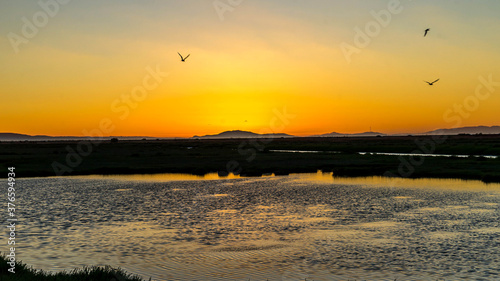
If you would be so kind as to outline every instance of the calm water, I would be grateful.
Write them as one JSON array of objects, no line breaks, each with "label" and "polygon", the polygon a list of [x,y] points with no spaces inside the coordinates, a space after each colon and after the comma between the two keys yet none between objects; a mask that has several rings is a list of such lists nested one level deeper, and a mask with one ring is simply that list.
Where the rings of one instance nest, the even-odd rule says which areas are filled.
[{"label": "calm water", "polygon": [[[417,153],[399,153],[377,152],[357,152],[357,154],[362,155],[375,155],[398,156],[407,156],[430,157],[444,157],[448,158],[452,157],[465,158],[474,157],[479,158],[496,159],[500,156],[494,155],[471,155],[449,154],[439,154]],[[319,153],[333,154],[342,153],[339,151],[321,151],[299,150],[270,150],[270,152],[285,153],[310,153],[314,154]]]},{"label": "calm water", "polygon": [[89,265],[112,265],[154,280],[346,280],[495,280],[500,279],[500,185],[487,185],[474,181],[448,180],[391,180],[383,178],[334,178],[330,175],[320,173],[279,177],[218,179],[215,175],[205,177],[164,175],[156,176],[70,177],[18,179],[19,229],[17,247],[18,258],[35,267],[54,271]]}]

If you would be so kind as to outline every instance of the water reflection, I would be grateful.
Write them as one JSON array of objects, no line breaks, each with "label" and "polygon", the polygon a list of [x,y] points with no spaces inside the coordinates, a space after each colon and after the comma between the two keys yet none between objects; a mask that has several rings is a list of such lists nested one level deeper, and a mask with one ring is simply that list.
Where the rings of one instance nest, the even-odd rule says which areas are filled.
[{"label": "water reflection", "polygon": [[75,176],[71,178],[88,179],[108,179],[128,181],[181,181],[204,180],[209,180],[232,179],[240,178],[240,175],[235,175],[231,173],[226,176],[221,176],[217,173],[210,173],[202,175],[185,174],[179,173],[180,174],[172,173],[162,173],[160,174],[143,174],[121,175],[97,175],[79,176]]},{"label": "water reflection", "polygon": [[[401,153],[379,152],[357,152],[357,154],[362,155],[375,155],[396,156],[429,157],[444,157],[448,158],[452,157],[465,158],[472,157],[479,158],[479,157],[491,159],[496,159],[500,156],[494,155],[471,155],[449,154],[438,154],[416,153]],[[327,151],[295,150],[270,150],[270,152],[285,153],[331,153],[335,154],[342,153],[339,151]]]},{"label": "water reflection", "polygon": [[23,222],[20,233],[25,239],[19,246],[19,258],[30,265],[48,270],[71,269],[78,266],[110,264],[155,280],[297,280],[297,278],[319,280],[436,280],[443,277],[448,280],[465,279],[494,279],[500,274],[498,253],[500,244],[500,185],[473,181],[426,179],[390,179],[378,177],[356,178],[339,178],[329,174],[318,173],[280,177],[250,178],[203,178],[192,176],[181,178],[177,175],[64,177],[19,180]]},{"label": "water reflection", "polygon": [[498,157],[499,156],[491,155],[471,155],[449,154],[435,154],[413,153],[394,153],[374,152],[358,152],[358,154],[363,155],[377,155],[398,156],[405,156],[432,157],[444,157],[449,158],[453,157],[464,158],[472,157],[479,158],[479,157],[491,159],[497,159]]},{"label": "water reflection", "polygon": [[477,191],[500,190],[500,184],[496,183],[486,183],[482,181],[476,180],[449,179],[431,178],[419,178],[415,179],[411,178],[399,178],[375,176],[365,177],[337,177],[332,174],[334,173],[323,173],[320,170],[316,173],[302,174],[298,175],[297,182],[308,182],[312,181],[325,183],[354,185],[375,186],[383,187],[412,188],[437,189],[443,189]]}]

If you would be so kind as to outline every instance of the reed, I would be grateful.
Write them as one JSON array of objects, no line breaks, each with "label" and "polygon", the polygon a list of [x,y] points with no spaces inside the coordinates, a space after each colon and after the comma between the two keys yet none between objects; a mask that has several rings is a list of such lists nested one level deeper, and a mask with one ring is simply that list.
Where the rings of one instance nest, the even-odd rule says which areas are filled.
[{"label": "reed", "polygon": [[88,280],[97,281],[145,281],[140,277],[126,272],[120,268],[115,268],[108,266],[93,266],[74,269],[70,271],[65,271],[54,273],[35,269],[19,261],[15,261],[15,273],[12,273],[7,270],[12,267],[7,263],[9,262],[5,255],[1,254],[0,257],[0,280],[5,281],[90,281]]}]

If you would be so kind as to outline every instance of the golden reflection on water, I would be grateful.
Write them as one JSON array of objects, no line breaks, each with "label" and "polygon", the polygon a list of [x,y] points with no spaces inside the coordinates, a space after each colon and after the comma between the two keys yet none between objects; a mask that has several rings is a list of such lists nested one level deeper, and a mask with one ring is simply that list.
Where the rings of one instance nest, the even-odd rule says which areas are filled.
[{"label": "golden reflection on water", "polygon": [[181,181],[204,180],[210,180],[233,179],[237,179],[242,178],[238,175],[230,174],[226,176],[221,176],[216,173],[210,173],[203,175],[199,175],[176,173],[163,173],[161,174],[144,174],[122,175],[99,175],[79,176],[75,176],[75,178],[94,179],[111,179],[127,181]]},{"label": "golden reflection on water", "polygon": [[[341,178],[329,173],[317,173],[259,178],[221,177],[216,174],[201,176],[174,174],[117,176],[99,176],[67,177],[88,179],[74,183],[82,186],[78,189],[69,189],[53,199],[53,207],[69,202],[80,202],[81,209],[69,204],[67,209],[48,208],[37,198],[49,196],[54,190],[65,190],[66,182],[52,181],[48,187],[38,188],[37,179],[29,179],[27,188],[32,190],[31,203],[39,205],[25,225],[31,240],[22,251],[24,260],[37,268],[57,270],[92,264],[111,264],[156,280],[278,280],[346,280],[394,280],[399,273],[421,272],[420,269],[450,274],[465,264],[483,259],[482,269],[497,268],[498,262],[484,265],[490,256],[496,256],[500,235],[498,202],[500,185],[452,179],[394,179],[378,177]],[[95,183],[94,178],[106,183],[100,194],[91,188]],[[446,256],[452,250],[465,259],[453,262]],[[199,189],[193,180],[223,180],[206,183]],[[403,264],[409,261],[419,268],[406,270]],[[396,280],[423,280],[399,278]],[[430,268],[435,264],[443,267]],[[380,268],[372,270],[374,264]],[[424,249],[428,252],[415,253]],[[149,186],[163,186],[157,189]]]},{"label": "golden reflection on water", "polygon": [[[332,172],[326,173],[319,171],[316,173],[308,173],[292,174],[288,177],[292,178],[296,186],[302,185],[306,186],[312,181],[332,184],[355,185],[383,187],[391,187],[443,189],[461,191],[485,191],[500,190],[500,183],[487,183],[477,180],[470,180],[439,178],[395,178],[379,176],[359,177],[340,177],[334,176]],[[92,179],[109,179],[127,181],[155,181],[159,182],[172,181],[197,181],[214,180],[247,179],[251,182],[258,179],[262,180],[270,178],[279,178],[287,176],[264,175],[260,177],[242,177],[239,175],[230,174],[226,176],[221,176],[216,173],[210,173],[202,175],[164,173],[162,174],[144,174],[122,175],[101,175],[75,176],[71,178]],[[130,189],[119,189],[115,191],[127,191]],[[395,197],[395,199],[409,199],[411,198]],[[234,185],[234,182],[227,182],[226,185]]]},{"label": "golden reflection on water", "polygon": [[495,190],[500,191],[500,184],[496,183],[487,183],[477,180],[448,179],[430,178],[418,178],[414,179],[410,178],[393,178],[380,176],[360,177],[337,177],[332,174],[334,173],[323,173],[319,170],[317,173],[301,174],[293,174],[298,178],[295,180],[299,182],[304,181],[308,182],[313,181],[317,182],[352,185],[362,185],[384,187],[412,188],[441,189],[464,191],[490,191]]}]

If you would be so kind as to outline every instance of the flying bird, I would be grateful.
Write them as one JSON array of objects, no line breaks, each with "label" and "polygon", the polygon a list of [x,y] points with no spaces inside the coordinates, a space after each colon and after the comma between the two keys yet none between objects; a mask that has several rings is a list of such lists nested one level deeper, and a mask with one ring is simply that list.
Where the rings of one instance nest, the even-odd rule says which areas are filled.
[{"label": "flying bird", "polygon": [[426,28],[428,29],[425,29],[424,36],[425,38],[426,36],[430,30],[430,28]]},{"label": "flying bird", "polygon": [[185,60],[191,55],[189,54],[185,57],[183,57],[178,51],[179,56],[181,57],[181,61],[184,62],[185,62]]},{"label": "flying bird", "polygon": [[425,82],[429,84],[431,86],[435,83],[441,79],[436,79],[436,80],[432,82],[424,81]]}]

